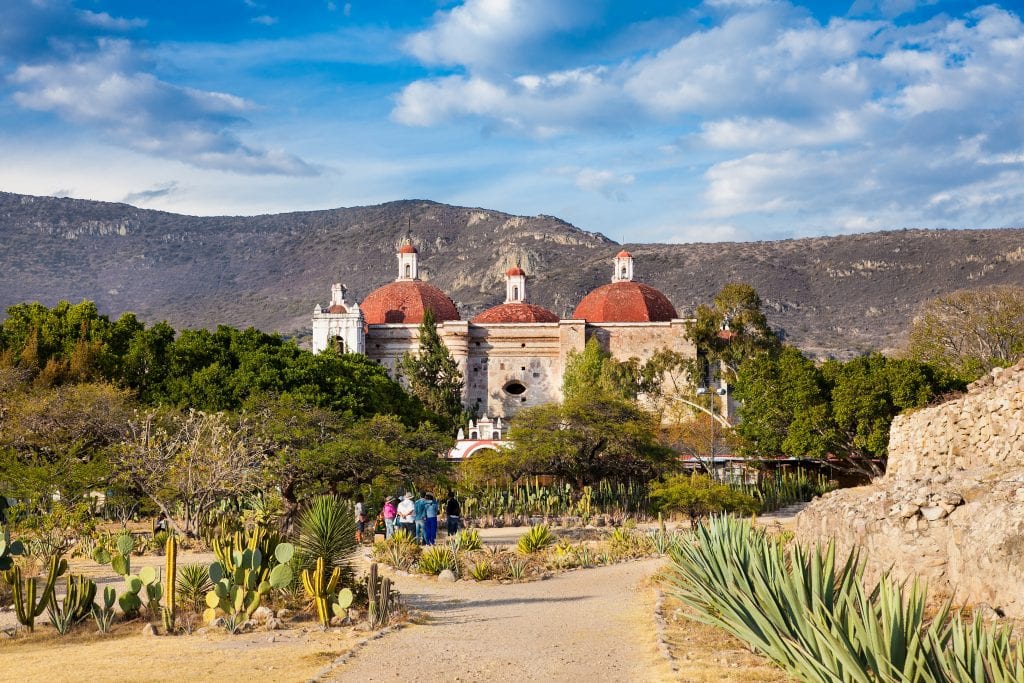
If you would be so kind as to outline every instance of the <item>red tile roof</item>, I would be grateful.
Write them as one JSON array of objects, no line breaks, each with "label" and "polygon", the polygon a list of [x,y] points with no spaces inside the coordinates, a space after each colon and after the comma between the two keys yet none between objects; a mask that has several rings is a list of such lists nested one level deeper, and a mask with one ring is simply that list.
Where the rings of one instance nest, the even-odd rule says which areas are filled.
[{"label": "red tile roof", "polygon": [[347,308],[340,304],[333,304],[327,309],[327,313],[335,314],[348,313]]},{"label": "red tile roof", "polygon": [[412,254],[418,253],[417,249],[410,243],[406,243],[401,246],[398,251],[399,254],[414,253]]},{"label": "red tile roof", "polygon": [[400,323],[415,324],[422,322],[425,310],[431,310],[438,322],[450,320],[459,320],[460,316],[452,300],[438,288],[419,280],[393,282],[376,289],[367,296],[361,305],[366,324]]},{"label": "red tile roof", "polygon": [[596,289],[583,298],[573,313],[573,319],[584,319],[590,322],[642,322],[665,321],[678,317],[675,309],[669,300],[658,290],[648,285],[632,281],[621,281],[604,285]]},{"label": "red tile roof", "polygon": [[559,318],[556,314],[540,306],[527,303],[505,303],[486,310],[473,318],[470,322],[477,323],[543,323],[558,322]]},{"label": "red tile roof", "polygon": [[616,256],[618,258],[631,258],[632,256],[629,252],[625,250],[621,250]]},{"label": "red tile roof", "polygon": [[514,266],[506,271],[506,276],[526,276],[525,272],[518,266]]}]

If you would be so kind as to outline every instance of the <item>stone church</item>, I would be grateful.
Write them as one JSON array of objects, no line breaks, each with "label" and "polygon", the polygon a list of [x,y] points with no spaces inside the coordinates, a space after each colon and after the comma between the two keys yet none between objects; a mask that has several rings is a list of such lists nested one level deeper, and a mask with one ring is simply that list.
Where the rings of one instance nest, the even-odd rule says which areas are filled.
[{"label": "stone church", "polygon": [[[404,353],[418,351],[418,327],[426,310],[432,311],[441,337],[459,366],[465,380],[463,400],[466,408],[479,416],[503,419],[502,426],[522,408],[561,400],[562,375],[570,352],[581,352],[592,336],[618,360],[646,360],[663,347],[696,358],[696,349],[686,336],[686,320],[679,317],[675,308],[663,293],[634,279],[634,258],[624,249],[612,258],[611,282],[588,293],[578,304],[570,319],[562,319],[549,310],[528,302],[527,275],[518,265],[507,270],[505,301],[465,321],[447,294],[419,278],[417,250],[408,238],[397,252],[398,278],[368,294],[361,303],[347,302],[345,287],[334,284],[328,307],[314,307],[312,351],[319,352],[333,346],[350,353],[362,353],[385,366],[393,374]],[[487,419],[487,431],[495,423]]]}]

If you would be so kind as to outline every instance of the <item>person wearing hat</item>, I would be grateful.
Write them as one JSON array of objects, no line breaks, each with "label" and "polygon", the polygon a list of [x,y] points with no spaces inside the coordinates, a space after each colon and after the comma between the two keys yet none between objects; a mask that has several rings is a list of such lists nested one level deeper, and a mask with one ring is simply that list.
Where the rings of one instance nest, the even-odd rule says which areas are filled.
[{"label": "person wearing hat", "polygon": [[400,527],[408,532],[411,536],[415,537],[415,506],[411,492],[406,492],[402,500],[398,505],[396,509],[398,516]]},{"label": "person wearing hat", "polygon": [[382,511],[385,525],[385,539],[391,538],[395,529],[395,521],[397,516],[397,512],[395,502],[395,497],[388,495],[385,500]]}]

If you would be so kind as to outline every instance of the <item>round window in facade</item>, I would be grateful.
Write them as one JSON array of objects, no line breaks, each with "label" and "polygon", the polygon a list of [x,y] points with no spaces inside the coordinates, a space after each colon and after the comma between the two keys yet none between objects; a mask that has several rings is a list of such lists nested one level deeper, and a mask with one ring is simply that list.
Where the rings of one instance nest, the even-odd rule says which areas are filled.
[{"label": "round window in facade", "polygon": [[526,392],[527,387],[520,382],[516,381],[512,381],[505,385],[504,390],[507,393],[516,396],[520,395]]}]

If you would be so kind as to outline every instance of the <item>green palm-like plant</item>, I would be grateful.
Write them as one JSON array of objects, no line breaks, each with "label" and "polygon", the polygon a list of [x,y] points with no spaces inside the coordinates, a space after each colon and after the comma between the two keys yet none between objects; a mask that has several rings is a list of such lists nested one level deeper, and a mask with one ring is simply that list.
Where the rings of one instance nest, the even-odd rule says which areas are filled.
[{"label": "green palm-like plant", "polygon": [[472,564],[469,569],[469,574],[475,581],[484,581],[491,578],[493,571],[493,567],[491,562],[485,559],[481,559]]},{"label": "green palm-like plant", "polygon": [[482,549],[483,545],[478,532],[476,529],[462,530],[448,541],[450,546],[456,553],[466,551],[474,551]]},{"label": "green palm-like plant", "polygon": [[347,566],[356,549],[356,528],[352,507],[343,499],[327,495],[314,497],[312,504],[301,512],[298,522],[298,535],[296,544],[302,556],[306,558],[322,557],[328,567],[340,567]]},{"label": "green palm-like plant", "polygon": [[556,539],[547,524],[541,524],[534,526],[519,539],[517,546],[520,553],[527,554],[532,554],[540,551],[555,543]]},{"label": "green palm-like plant", "polygon": [[179,598],[185,607],[194,611],[201,611],[205,606],[205,595],[214,588],[210,578],[208,565],[193,563],[180,566],[177,571],[176,590]]}]

